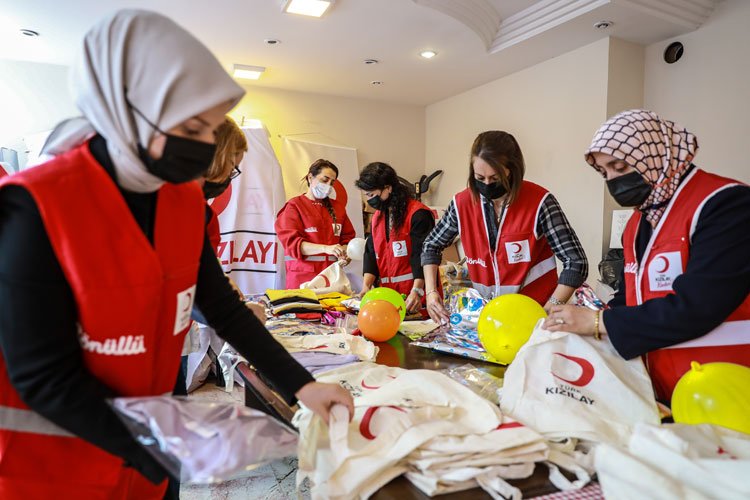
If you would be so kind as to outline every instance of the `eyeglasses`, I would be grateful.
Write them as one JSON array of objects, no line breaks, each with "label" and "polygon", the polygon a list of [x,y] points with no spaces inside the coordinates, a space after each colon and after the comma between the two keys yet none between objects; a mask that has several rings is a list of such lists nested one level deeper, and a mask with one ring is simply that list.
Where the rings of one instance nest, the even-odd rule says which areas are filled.
[{"label": "eyeglasses", "polygon": [[241,171],[239,167],[237,166],[235,166],[230,174],[229,179],[232,180],[237,177],[241,174]]}]

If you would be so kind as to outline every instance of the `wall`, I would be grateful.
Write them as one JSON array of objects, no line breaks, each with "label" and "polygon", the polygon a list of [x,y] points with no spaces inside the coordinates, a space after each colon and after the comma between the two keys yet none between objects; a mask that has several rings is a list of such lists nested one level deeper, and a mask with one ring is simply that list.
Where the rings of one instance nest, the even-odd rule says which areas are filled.
[{"label": "wall", "polygon": [[507,130],[516,137],[524,153],[527,171],[526,178],[543,185],[557,197],[581,240],[590,262],[590,283],[598,276],[596,268],[601,251],[602,231],[603,181],[583,160],[583,153],[597,129],[606,118],[609,40],[604,39],[584,47],[427,107],[426,118],[426,164],[429,170],[440,168],[446,170],[433,197],[433,204],[446,205],[454,194],[466,186],[470,146],[478,133],[491,129]]},{"label": "wall", "polygon": [[425,122],[424,107],[357,99],[335,97],[258,87],[247,87],[247,94],[231,114],[240,123],[243,116],[247,119],[260,119],[269,130],[271,143],[279,159],[282,159],[282,137],[286,135],[313,134],[331,139],[333,145],[343,145],[356,148],[360,168],[372,161],[383,161],[392,165],[401,176],[411,181],[418,180],[425,168]]},{"label": "wall", "polygon": [[[710,19],[698,30],[687,35],[650,45],[646,49],[644,102],[646,107],[669,119],[676,121],[690,130],[698,137],[700,149],[695,163],[715,173],[750,182],[750,169],[748,165],[748,139],[750,132],[750,65],[746,51],[750,45],[750,31],[746,28],[750,17],[750,2],[743,0],[728,0],[721,3]],[[683,57],[673,65],[663,62],[663,50],[674,40],[682,42],[685,49]]]},{"label": "wall", "polygon": [[62,120],[78,114],[68,91],[67,66],[14,61],[0,60],[0,112],[3,118],[0,122],[0,145],[11,147],[15,146],[20,138],[30,134],[50,129]]}]

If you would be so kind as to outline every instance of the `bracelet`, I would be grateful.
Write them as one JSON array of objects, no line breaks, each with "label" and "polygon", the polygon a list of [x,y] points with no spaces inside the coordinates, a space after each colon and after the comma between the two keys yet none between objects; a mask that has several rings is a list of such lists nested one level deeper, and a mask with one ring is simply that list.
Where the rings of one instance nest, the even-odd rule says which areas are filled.
[{"label": "bracelet", "polygon": [[601,333],[599,327],[601,310],[597,310],[595,313],[594,322],[594,335],[593,335],[596,340],[601,340]]},{"label": "bracelet", "polygon": [[562,301],[553,296],[549,296],[551,297],[547,301],[554,305],[563,305],[566,303]]},{"label": "bracelet", "polygon": [[433,289],[427,292],[426,291],[425,297],[430,295],[432,293],[437,293],[439,296],[439,291],[438,293],[437,289]]}]

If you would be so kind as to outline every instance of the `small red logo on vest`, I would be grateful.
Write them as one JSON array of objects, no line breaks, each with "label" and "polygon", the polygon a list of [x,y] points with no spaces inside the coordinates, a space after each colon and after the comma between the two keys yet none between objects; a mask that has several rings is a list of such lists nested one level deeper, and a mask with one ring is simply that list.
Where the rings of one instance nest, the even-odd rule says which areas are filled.
[{"label": "small red logo on vest", "polygon": [[666,272],[669,268],[670,263],[668,259],[662,255],[660,255],[654,260],[659,260],[663,262],[663,267],[660,269],[656,269],[656,272],[661,273],[662,273]]}]

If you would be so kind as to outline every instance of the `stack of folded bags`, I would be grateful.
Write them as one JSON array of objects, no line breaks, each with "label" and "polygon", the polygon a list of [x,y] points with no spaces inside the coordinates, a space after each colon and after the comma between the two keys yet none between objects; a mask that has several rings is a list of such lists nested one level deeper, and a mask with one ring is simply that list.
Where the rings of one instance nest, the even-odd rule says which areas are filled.
[{"label": "stack of folded bags", "polygon": [[269,301],[272,314],[276,316],[284,314],[297,313],[321,313],[323,309],[317,296],[313,291],[301,289],[279,290],[270,290],[266,290],[266,295]]},{"label": "stack of folded bags", "polygon": [[305,407],[296,414],[293,422],[300,432],[298,482],[310,480],[312,499],[366,498],[397,476],[404,474],[418,488],[429,495],[459,491],[480,486],[495,497],[520,498],[520,491],[505,480],[531,476],[536,462],[547,460],[549,449],[541,435],[517,422],[504,418],[498,407],[442,373],[428,370],[408,370],[363,362],[328,371],[316,377],[318,381],[342,384],[354,395],[355,415],[350,423],[345,407],[336,406],[332,409],[330,423],[326,425]]}]

